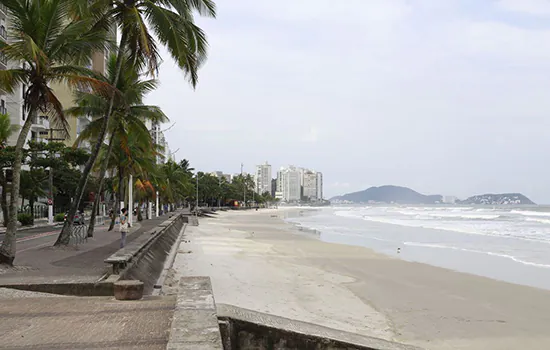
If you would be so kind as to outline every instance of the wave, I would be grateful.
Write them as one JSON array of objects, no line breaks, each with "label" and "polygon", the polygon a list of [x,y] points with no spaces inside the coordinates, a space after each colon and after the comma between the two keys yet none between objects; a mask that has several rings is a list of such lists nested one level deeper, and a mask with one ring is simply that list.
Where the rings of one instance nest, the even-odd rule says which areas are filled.
[{"label": "wave", "polygon": [[528,217],[528,218],[524,219],[526,220],[524,221],[535,222],[546,224],[550,224],[550,219],[533,218]]},{"label": "wave", "polygon": [[497,219],[503,217],[500,215],[493,215],[471,214],[442,214],[439,213],[435,214],[428,214],[428,216],[438,218],[443,218],[441,219],[448,218],[466,219],[483,220],[492,220]]},{"label": "wave", "polygon": [[403,245],[422,247],[432,248],[439,249],[447,249],[475,253],[482,254],[504,258],[526,265],[531,266],[542,268],[550,268],[550,265],[532,262],[530,261],[526,261],[511,255],[500,253],[483,251],[463,248],[451,246],[447,246],[442,244],[432,243],[408,242],[404,242]]},{"label": "wave", "polygon": [[512,210],[511,213],[526,216],[535,216],[550,217],[550,212],[544,212],[530,211],[516,210]]}]

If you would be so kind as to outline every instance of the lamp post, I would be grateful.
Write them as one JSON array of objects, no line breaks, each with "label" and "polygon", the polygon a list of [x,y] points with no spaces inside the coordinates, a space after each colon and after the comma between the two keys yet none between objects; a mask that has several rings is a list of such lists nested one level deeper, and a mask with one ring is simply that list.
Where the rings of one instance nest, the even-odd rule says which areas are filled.
[{"label": "lamp post", "polygon": [[198,213],[199,197],[199,184],[198,179],[199,181],[199,175],[197,171],[196,178],[196,203],[195,212],[195,216],[198,217]]}]

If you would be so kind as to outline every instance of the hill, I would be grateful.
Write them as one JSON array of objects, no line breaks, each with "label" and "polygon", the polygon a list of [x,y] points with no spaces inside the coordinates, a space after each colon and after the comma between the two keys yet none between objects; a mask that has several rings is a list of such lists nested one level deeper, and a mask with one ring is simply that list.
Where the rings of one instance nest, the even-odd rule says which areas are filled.
[{"label": "hill", "polygon": [[528,198],[522,194],[518,193],[505,193],[503,194],[487,194],[472,196],[465,200],[456,202],[459,204],[474,205],[508,205],[513,204],[528,205],[532,205],[536,204]]},{"label": "hill", "polygon": [[392,203],[415,204],[434,204],[442,202],[442,195],[423,195],[409,188],[396,186],[389,186],[372,187],[362,191],[346,194],[342,196],[335,197],[331,199],[332,202],[343,201],[347,201],[355,203],[364,203],[373,202]]}]

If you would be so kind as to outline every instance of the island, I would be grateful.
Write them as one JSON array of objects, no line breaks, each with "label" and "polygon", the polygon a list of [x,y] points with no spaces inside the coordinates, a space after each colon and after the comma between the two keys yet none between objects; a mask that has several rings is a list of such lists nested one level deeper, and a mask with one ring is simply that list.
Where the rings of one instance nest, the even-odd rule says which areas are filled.
[{"label": "island", "polygon": [[442,202],[442,195],[425,195],[417,192],[409,188],[405,187],[386,185],[387,186],[371,187],[363,191],[351,193],[335,197],[330,200],[333,204],[340,203],[382,203],[411,204],[437,204]]},{"label": "island", "polygon": [[534,205],[536,204],[524,195],[520,193],[506,193],[502,194],[487,194],[477,195],[473,196],[461,201],[457,201],[457,204],[468,205]]}]

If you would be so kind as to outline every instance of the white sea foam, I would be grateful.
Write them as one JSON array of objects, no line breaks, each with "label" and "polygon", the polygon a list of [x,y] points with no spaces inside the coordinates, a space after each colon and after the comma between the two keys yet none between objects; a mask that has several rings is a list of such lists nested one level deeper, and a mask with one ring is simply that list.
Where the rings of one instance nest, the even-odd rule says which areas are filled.
[{"label": "white sea foam", "polygon": [[535,216],[550,217],[550,212],[544,212],[530,211],[516,210],[512,210],[511,213],[513,214],[517,214],[527,216]]},{"label": "white sea foam", "polygon": [[525,265],[543,268],[550,268],[550,265],[546,264],[537,263],[529,261],[523,260],[514,256],[507,254],[488,251],[477,250],[445,245],[444,244],[432,243],[406,242],[404,242],[404,245],[430,248],[441,249],[447,249],[468,252],[493,256],[509,259],[514,261]]}]

